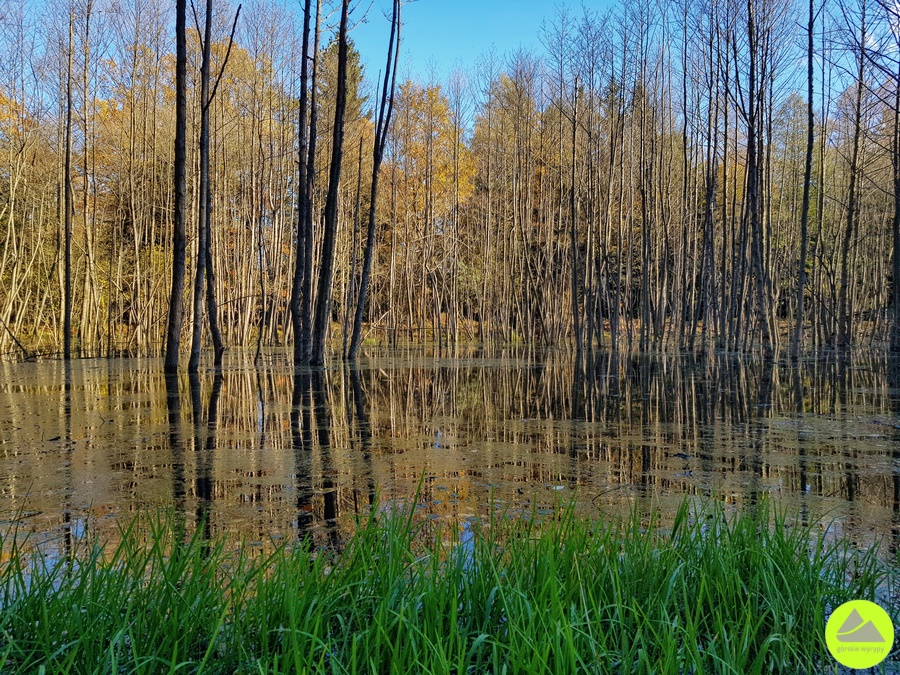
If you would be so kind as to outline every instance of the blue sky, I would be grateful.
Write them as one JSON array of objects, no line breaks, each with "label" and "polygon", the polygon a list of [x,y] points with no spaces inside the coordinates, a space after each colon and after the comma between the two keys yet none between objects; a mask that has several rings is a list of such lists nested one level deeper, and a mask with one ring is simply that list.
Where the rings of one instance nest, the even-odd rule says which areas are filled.
[{"label": "blue sky", "polygon": [[[521,47],[540,50],[539,33],[542,19],[551,18],[555,11],[554,2],[535,0],[417,0],[403,6],[403,26],[400,71],[427,80],[430,64],[434,64],[436,77],[440,82],[457,64],[468,70],[474,67],[478,58],[493,45],[500,57]],[[352,36],[366,66],[367,76],[374,81],[384,62],[390,25],[384,14],[390,12],[391,2],[384,0],[374,0],[366,22],[353,29]],[[358,11],[363,11],[368,5],[366,0],[362,0]],[[580,14],[579,5],[572,8]]]}]

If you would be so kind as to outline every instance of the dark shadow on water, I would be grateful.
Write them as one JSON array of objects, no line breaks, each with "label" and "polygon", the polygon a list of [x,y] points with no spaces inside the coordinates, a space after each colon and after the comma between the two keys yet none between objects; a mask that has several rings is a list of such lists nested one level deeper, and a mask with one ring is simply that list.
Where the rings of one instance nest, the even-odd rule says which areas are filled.
[{"label": "dark shadow on water", "polygon": [[[365,473],[367,500],[368,507],[374,505],[376,496],[376,487],[372,475],[371,467],[372,457],[371,453],[372,435],[367,410],[367,398],[361,382],[360,373],[356,365],[352,364],[345,367],[344,372],[349,378],[353,401],[352,410],[354,415],[350,415],[351,406],[347,404],[348,416],[348,427],[355,427],[355,432],[351,434],[351,445],[355,451],[359,452],[367,469]],[[354,489],[354,505],[356,514],[361,512],[356,497],[357,493]]]},{"label": "dark shadow on water", "polygon": [[322,369],[314,369],[311,380],[317,442],[322,466],[322,494],[324,503],[323,514],[329,544],[337,548],[341,543],[337,528],[337,519],[340,513],[338,496],[338,485],[335,481],[335,470],[332,458],[331,435],[331,412],[328,400],[328,390],[326,389],[325,374]]},{"label": "dark shadow on water", "polygon": [[202,527],[202,537],[205,542],[209,542],[212,536],[212,508],[214,496],[214,463],[217,445],[216,435],[218,424],[218,407],[224,379],[221,371],[217,369],[214,374],[207,407],[205,437],[204,436],[200,379],[196,374],[189,375],[192,404],[192,415],[196,469],[194,484],[194,492],[196,500],[195,513],[195,527]]},{"label": "dark shadow on water", "polygon": [[[891,480],[893,491],[893,516],[889,549],[895,557],[900,553],[900,422],[895,424],[893,435],[894,439],[892,454],[894,469],[891,476]],[[900,355],[895,354],[888,360],[887,378],[889,393],[890,406],[897,419],[900,419]]]},{"label": "dark shadow on water", "polygon": [[[336,547],[342,543],[338,527],[338,519],[341,513],[339,487],[335,474],[332,451],[332,412],[329,398],[332,393],[323,370],[302,367],[294,370],[290,416],[290,423],[294,470],[293,487],[296,493],[296,515],[294,520],[297,537],[301,541],[306,539]],[[319,541],[316,530],[320,524],[326,537],[324,542]]]},{"label": "dark shadow on water", "polygon": [[169,446],[171,454],[171,489],[173,508],[176,520],[176,526],[180,532],[178,538],[182,540],[185,534],[186,487],[184,456],[184,443],[181,426],[181,400],[179,388],[179,378],[177,373],[165,373],[166,405],[169,433]]},{"label": "dark shadow on water", "polygon": [[290,418],[294,466],[294,489],[296,493],[296,516],[295,527],[299,537],[303,539],[314,521],[313,491],[310,468],[313,443],[311,429],[311,385],[308,369],[298,368],[294,372]]},{"label": "dark shadow on water", "polygon": [[66,561],[72,562],[73,558],[72,495],[73,490],[72,483],[73,444],[72,431],[72,362],[65,358],[64,363],[63,411],[64,425],[64,452],[65,488],[63,508],[63,535],[64,557]]}]

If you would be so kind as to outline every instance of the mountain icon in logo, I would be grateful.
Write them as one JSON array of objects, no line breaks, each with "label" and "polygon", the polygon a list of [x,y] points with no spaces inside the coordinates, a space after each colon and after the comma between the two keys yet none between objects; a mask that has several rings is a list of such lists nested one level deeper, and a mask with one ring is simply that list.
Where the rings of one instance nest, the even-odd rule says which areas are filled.
[{"label": "mountain icon in logo", "polygon": [[849,600],[833,610],[825,625],[825,637],[827,649],[836,662],[845,667],[855,669],[863,669],[872,668],[886,659],[891,651],[895,635],[894,625],[889,614],[879,604],[866,600]]},{"label": "mountain icon in logo", "polygon": [[885,639],[871,621],[864,620],[855,608],[838,630],[836,635],[836,639],[841,642],[850,643],[884,643]]}]

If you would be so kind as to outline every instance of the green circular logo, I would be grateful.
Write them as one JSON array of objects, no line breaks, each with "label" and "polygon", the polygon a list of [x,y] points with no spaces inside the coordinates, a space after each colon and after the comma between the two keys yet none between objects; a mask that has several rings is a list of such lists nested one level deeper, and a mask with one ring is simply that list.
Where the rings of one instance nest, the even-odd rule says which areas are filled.
[{"label": "green circular logo", "polygon": [[891,651],[894,639],[894,627],[888,614],[883,608],[872,602],[864,600],[853,600],[845,603],[836,608],[828,619],[825,629],[826,644],[831,655],[841,664],[849,668],[860,669],[873,667],[885,659]]}]

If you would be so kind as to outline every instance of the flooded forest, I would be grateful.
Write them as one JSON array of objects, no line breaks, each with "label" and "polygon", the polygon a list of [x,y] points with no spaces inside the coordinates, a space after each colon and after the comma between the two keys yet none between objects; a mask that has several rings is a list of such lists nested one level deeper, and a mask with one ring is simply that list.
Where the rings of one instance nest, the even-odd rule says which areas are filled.
[{"label": "flooded forest", "polygon": [[763,498],[774,498],[805,523],[829,522],[830,534],[864,547],[882,538],[891,555],[900,552],[900,372],[884,358],[809,360],[795,366],[718,358],[593,355],[574,371],[571,355],[515,350],[464,350],[450,357],[433,348],[386,349],[340,369],[291,369],[289,353],[270,355],[253,363],[252,354],[226,353],[223,369],[186,376],[171,386],[156,359],[112,359],[0,364],[0,467],[5,518],[20,517],[20,527],[68,542],[89,528],[116,532],[115,516],[170,506],[191,525],[265,544],[309,536],[321,546],[348,538],[357,516],[375,503],[407,500],[417,494],[416,511],[424,520],[457,521],[494,516],[548,515],[558,503],[577,498],[579,512],[594,518],[616,518],[635,506],[644,514],[661,507],[667,519],[684,498],[715,498],[735,509],[750,509]]},{"label": "flooded forest", "polygon": [[[344,2],[208,2],[194,12],[151,0],[76,0],[40,10],[26,0],[7,0],[0,18],[0,351],[7,360],[52,356],[156,356],[189,351],[195,368],[202,349],[296,347],[298,362],[322,362],[327,354],[356,355],[361,344],[524,344],[629,353],[708,349],[764,355],[891,346],[900,300],[892,286],[900,259],[900,60],[897,6],[885,0],[844,0],[840,2],[641,0],[600,10],[558,7],[535,30],[541,49],[499,54],[487,48],[475,69],[413,77],[403,51],[401,3],[371,9]],[[363,19],[383,27],[383,55],[364,72],[352,30]]]},{"label": "flooded forest", "polygon": [[[810,522],[831,517],[834,532],[862,543],[887,536],[890,553],[900,548],[900,365],[893,354],[900,344],[900,59],[900,8],[889,0],[639,0],[599,9],[557,6],[536,29],[540,50],[485,51],[473,69],[414,76],[404,51],[402,0],[369,9],[350,0],[187,4],[144,0],[71,0],[42,8],[26,0],[5,0],[0,11],[0,472],[6,521],[71,542],[92,520],[163,504],[198,526],[264,541],[305,531],[327,544],[375,499],[418,496],[422,518],[467,518],[494,512],[539,514],[572,493],[590,514],[703,494],[745,508],[776,494]],[[383,60],[365,67],[352,33],[363,19],[383,28]]]},{"label": "flooded forest", "polygon": [[[894,625],[900,625],[900,156],[900,3],[896,0],[586,0],[580,3],[419,0],[0,0],[0,673],[556,673],[836,672],[900,673]],[[410,34],[454,42],[469,62],[422,62]],[[518,49],[470,48],[489,32],[508,38],[534,13],[544,14]],[[465,13],[468,35],[448,24]]]}]

